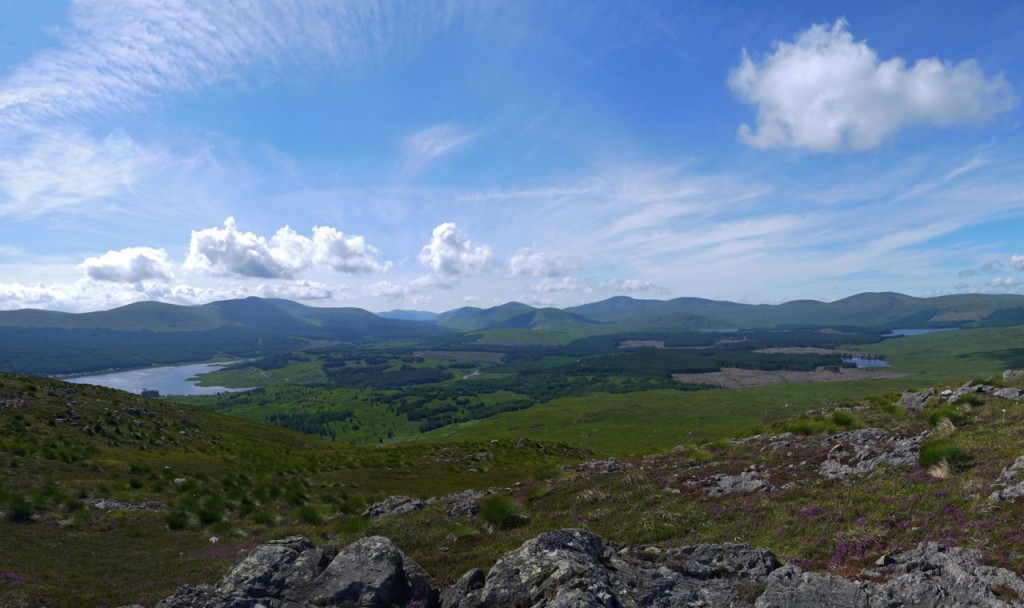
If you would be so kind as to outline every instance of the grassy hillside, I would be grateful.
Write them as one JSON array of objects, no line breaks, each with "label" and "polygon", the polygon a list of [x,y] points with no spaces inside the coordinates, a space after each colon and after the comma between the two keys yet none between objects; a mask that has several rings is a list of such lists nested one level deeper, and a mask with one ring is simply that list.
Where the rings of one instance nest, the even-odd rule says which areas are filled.
[{"label": "grassy hillside", "polygon": [[[348,447],[274,427],[116,391],[27,376],[0,374],[0,574],[0,606],[109,606],[138,602],[150,604],[184,582],[213,579],[235,559],[237,552],[266,539],[294,533],[351,536],[367,526],[359,516],[366,505],[394,493],[426,497],[467,489],[506,485],[567,462],[576,462],[583,454],[575,449],[529,442],[476,443],[368,449]],[[95,505],[101,500],[154,509],[104,509]]]}]

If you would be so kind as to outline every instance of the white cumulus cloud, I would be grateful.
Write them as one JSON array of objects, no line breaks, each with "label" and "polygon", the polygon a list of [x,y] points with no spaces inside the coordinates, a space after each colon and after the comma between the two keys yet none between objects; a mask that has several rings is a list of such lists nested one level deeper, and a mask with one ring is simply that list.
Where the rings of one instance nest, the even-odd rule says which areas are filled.
[{"label": "white cumulus cloud", "polygon": [[475,245],[460,231],[454,222],[446,222],[434,228],[430,242],[422,248],[419,254],[419,261],[430,273],[432,277],[440,282],[453,282],[464,276],[482,274],[488,270],[493,260],[493,253],[490,247],[483,245]]},{"label": "white cumulus cloud", "polygon": [[553,277],[564,276],[576,268],[574,264],[555,258],[546,253],[524,248],[516,252],[508,261],[509,271],[510,276]]},{"label": "white cumulus cloud", "polygon": [[396,300],[406,298],[414,293],[414,289],[407,286],[386,281],[381,281],[368,286],[367,291],[373,296],[389,300]]},{"label": "white cumulus cloud", "polygon": [[240,231],[233,217],[225,219],[223,228],[208,228],[192,232],[189,254],[183,267],[187,270],[222,276],[242,276],[262,278],[292,278],[297,273],[314,266],[328,267],[340,272],[359,274],[385,271],[391,267],[391,262],[378,262],[377,257],[381,253],[358,235],[347,235],[331,227],[314,227],[310,238],[299,234],[288,226],[281,228],[269,240],[250,232]]},{"label": "white cumulus cloud", "polygon": [[625,292],[655,292],[666,291],[657,284],[637,279],[614,279],[600,285],[600,290],[611,291],[620,293]]},{"label": "white cumulus cloud", "polygon": [[166,250],[146,247],[131,247],[116,251],[112,250],[100,256],[87,258],[81,265],[87,277],[94,280],[121,283],[135,283],[148,280],[167,282],[174,278]]},{"label": "white cumulus cloud", "polygon": [[1024,271],[1024,256],[1020,255],[1012,255],[1010,262],[1011,267],[1017,270]]},{"label": "white cumulus cloud", "polygon": [[837,152],[848,149],[861,150],[873,148],[901,129],[916,124],[947,125],[963,123],[981,123],[1013,107],[1017,100],[1012,87],[1001,75],[986,77],[976,60],[969,60],[954,64],[935,58],[920,59],[910,66],[900,57],[883,60],[863,41],[855,41],[842,18],[829,26],[817,23],[798,35],[793,42],[777,42],[770,54],[760,60],[753,59],[744,51],[741,62],[728,76],[728,85],[744,101],[757,107],[757,126],[741,125],[738,134],[741,141],[755,148],[796,147],[817,151]]},{"label": "white cumulus cloud", "polygon": [[545,278],[531,288],[533,292],[542,293],[569,292],[584,291],[590,293],[590,289],[580,285],[578,281],[572,277],[563,277],[559,279],[551,278]]},{"label": "white cumulus cloud", "polygon": [[998,277],[992,279],[989,283],[989,287],[1005,287],[1009,288],[1014,287],[1021,284],[1020,280],[1012,277],[1008,277],[1002,278]]}]

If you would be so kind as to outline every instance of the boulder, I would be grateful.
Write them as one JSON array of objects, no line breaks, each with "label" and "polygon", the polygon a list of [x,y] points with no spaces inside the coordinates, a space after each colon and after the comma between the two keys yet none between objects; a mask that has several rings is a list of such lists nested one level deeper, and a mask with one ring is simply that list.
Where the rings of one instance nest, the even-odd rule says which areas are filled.
[{"label": "boulder", "polygon": [[1024,369],[1009,369],[1002,372],[1002,377],[1004,381],[1012,381],[1018,379],[1024,379]]},{"label": "boulder", "polygon": [[902,395],[897,403],[901,406],[911,411],[917,411],[921,409],[929,398],[936,394],[935,388],[930,388],[920,392],[905,391]]},{"label": "boulder", "polygon": [[389,539],[377,535],[358,540],[341,550],[338,554],[314,581],[306,600],[318,606],[343,605],[347,602],[364,608],[389,608],[394,605],[405,606],[414,600],[425,606],[437,605],[437,593],[431,587],[429,577],[421,567],[395,547]]},{"label": "boulder", "polygon": [[351,544],[335,554],[317,548],[307,538],[291,537],[267,543],[256,548],[238,562],[214,585],[182,586],[174,595],[159,602],[155,608],[295,608],[309,606],[335,606],[350,605],[368,608],[389,608],[394,605],[405,606],[415,602],[426,608],[437,607],[438,593],[432,589],[429,578],[423,570],[384,537],[367,537]]},{"label": "boulder", "polygon": [[362,517],[371,518],[388,516],[423,509],[427,504],[421,500],[406,496],[399,496],[391,496],[382,501],[375,503],[369,507],[363,512]]}]

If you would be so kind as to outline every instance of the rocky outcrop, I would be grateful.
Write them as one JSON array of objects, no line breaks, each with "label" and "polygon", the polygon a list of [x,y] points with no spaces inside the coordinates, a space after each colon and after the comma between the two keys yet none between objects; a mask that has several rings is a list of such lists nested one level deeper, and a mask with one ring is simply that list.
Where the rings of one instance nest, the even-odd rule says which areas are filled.
[{"label": "rocky outcrop", "polygon": [[793,563],[782,565],[771,552],[740,544],[704,545],[667,549],[652,547],[621,548],[585,530],[568,529],[541,534],[500,558],[488,572],[473,568],[439,596],[425,572],[383,537],[363,538],[334,554],[320,550],[304,538],[292,537],[258,547],[234,566],[215,586],[182,586],[175,595],[158,603],[157,608],[300,608],[352,606],[367,607],[519,608],[634,607],[670,608],[723,606],[757,608],[845,607],[872,608],[970,606],[996,608],[1024,605],[1024,579],[1005,569],[981,565],[977,551],[926,543],[902,554],[884,557],[854,580],[827,573],[806,572]]},{"label": "rocky outcrop", "polygon": [[833,434],[828,437],[825,444],[831,446],[826,460],[819,465],[819,474],[830,479],[848,480],[867,475],[882,465],[911,466],[918,461],[920,446],[925,434],[904,438],[894,437],[886,430],[875,428],[870,428]]},{"label": "rocky outcrop", "polygon": [[708,485],[704,490],[708,496],[722,496],[737,493],[769,492],[775,489],[756,465],[752,465],[739,474],[735,475],[718,474],[713,476],[707,481]]},{"label": "rocky outcrop", "polygon": [[931,388],[924,391],[918,392],[907,391],[902,394],[897,404],[911,411],[919,411],[924,405],[929,398],[935,395],[935,389]]},{"label": "rocky outcrop", "polygon": [[356,541],[335,554],[319,549],[305,538],[291,537],[259,546],[240,561],[215,585],[183,586],[174,595],[159,602],[155,608],[254,608],[261,605],[267,608],[300,608],[316,606],[357,606],[367,608],[389,608],[396,606],[419,605],[425,608],[437,606],[438,595],[425,572],[384,537],[374,536]]},{"label": "rocky outcrop", "polygon": [[990,501],[997,502],[1014,501],[1024,496],[1024,455],[1016,459],[1012,464],[1001,471],[999,479],[994,485],[1003,486],[1002,489],[993,492],[989,497]]}]

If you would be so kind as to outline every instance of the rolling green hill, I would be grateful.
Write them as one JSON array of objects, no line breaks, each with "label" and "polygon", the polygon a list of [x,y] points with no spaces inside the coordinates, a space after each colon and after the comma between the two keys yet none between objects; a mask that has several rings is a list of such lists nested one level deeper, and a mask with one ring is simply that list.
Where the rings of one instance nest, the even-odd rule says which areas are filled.
[{"label": "rolling green hill", "polygon": [[113,606],[135,603],[150,605],[185,582],[213,579],[243,551],[265,540],[299,533],[313,537],[358,535],[370,525],[359,516],[369,504],[393,494],[427,497],[509,484],[584,458],[587,452],[561,445],[530,442],[496,442],[358,449],[279,428],[110,389],[72,384],[36,377],[0,373],[0,606]]}]

